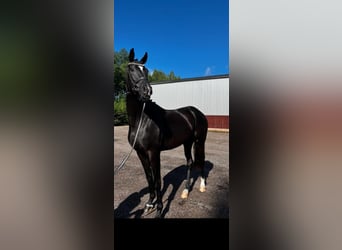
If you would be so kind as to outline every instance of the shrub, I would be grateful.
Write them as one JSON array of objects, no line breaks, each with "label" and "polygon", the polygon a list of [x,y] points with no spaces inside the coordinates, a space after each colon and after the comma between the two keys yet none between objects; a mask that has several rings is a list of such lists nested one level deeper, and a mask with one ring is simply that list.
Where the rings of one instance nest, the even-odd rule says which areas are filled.
[{"label": "shrub", "polygon": [[128,119],[126,109],[126,103],[125,96],[120,96],[114,100],[114,126],[123,125],[127,125],[128,123]]}]

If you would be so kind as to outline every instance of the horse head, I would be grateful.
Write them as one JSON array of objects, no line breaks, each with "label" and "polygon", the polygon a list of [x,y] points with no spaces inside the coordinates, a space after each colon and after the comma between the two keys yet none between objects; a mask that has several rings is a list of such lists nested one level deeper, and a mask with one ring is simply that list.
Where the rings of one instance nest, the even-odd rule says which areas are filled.
[{"label": "horse head", "polygon": [[128,75],[127,88],[128,92],[130,92],[138,97],[139,100],[144,102],[149,101],[152,94],[152,88],[148,81],[148,71],[144,64],[146,63],[148,57],[147,52],[144,55],[139,61],[135,58],[135,53],[133,47],[130,51],[129,56],[129,60],[127,73]]}]

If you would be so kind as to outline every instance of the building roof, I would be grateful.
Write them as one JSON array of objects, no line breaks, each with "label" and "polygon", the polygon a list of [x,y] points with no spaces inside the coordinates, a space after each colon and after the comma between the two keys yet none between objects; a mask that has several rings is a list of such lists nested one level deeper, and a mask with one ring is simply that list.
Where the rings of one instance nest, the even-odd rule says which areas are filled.
[{"label": "building roof", "polygon": [[192,81],[207,80],[214,79],[229,78],[229,74],[221,74],[223,75],[219,75],[207,76],[201,77],[185,78],[177,80],[171,80],[156,82],[151,82],[152,85],[162,84],[169,83],[183,82],[190,81]]}]

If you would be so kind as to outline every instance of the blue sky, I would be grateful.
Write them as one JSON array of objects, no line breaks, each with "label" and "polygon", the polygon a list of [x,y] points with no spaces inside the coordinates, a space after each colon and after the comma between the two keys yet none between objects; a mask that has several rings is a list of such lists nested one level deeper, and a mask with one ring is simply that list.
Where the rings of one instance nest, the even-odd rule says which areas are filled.
[{"label": "blue sky", "polygon": [[146,51],[149,56],[146,66],[150,71],[157,69],[168,73],[172,70],[178,76],[182,78],[197,77],[209,75],[229,74],[229,33],[228,0],[173,0],[169,1],[143,0],[114,0],[114,50],[118,51],[123,48],[127,49],[134,48],[136,53],[136,57],[140,59]]}]

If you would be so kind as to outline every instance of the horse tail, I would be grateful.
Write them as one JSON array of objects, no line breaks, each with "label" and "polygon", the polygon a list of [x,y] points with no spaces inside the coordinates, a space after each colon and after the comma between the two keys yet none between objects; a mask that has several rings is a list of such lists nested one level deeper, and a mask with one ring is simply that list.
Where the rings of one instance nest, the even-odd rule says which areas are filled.
[{"label": "horse tail", "polygon": [[204,167],[205,159],[205,142],[203,141],[196,140],[194,144],[194,166],[202,169]]},{"label": "horse tail", "polygon": [[194,129],[195,127],[194,136],[194,166],[202,169],[204,168],[205,158],[205,143],[207,135],[208,127],[208,123],[207,119],[204,114],[197,109],[193,107],[192,112],[195,118],[195,124]]}]

